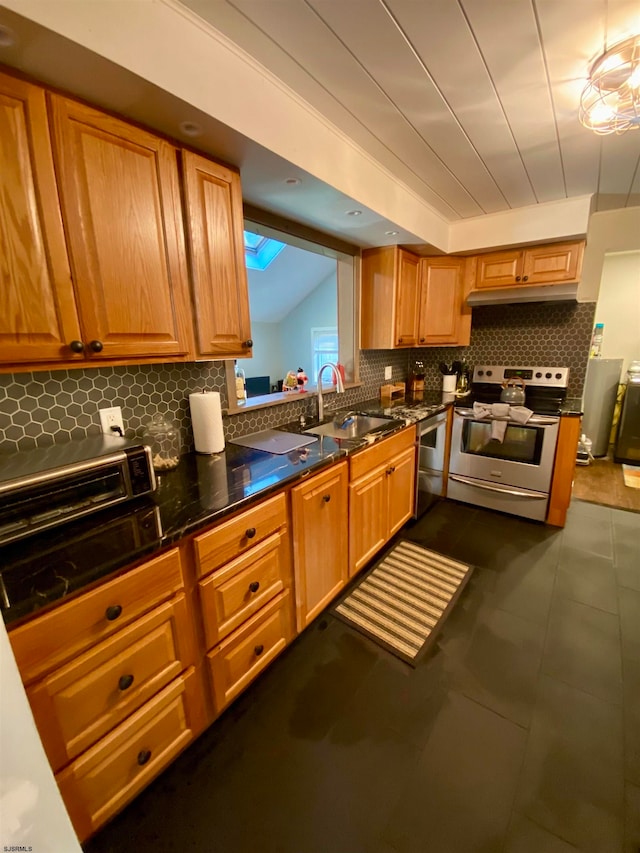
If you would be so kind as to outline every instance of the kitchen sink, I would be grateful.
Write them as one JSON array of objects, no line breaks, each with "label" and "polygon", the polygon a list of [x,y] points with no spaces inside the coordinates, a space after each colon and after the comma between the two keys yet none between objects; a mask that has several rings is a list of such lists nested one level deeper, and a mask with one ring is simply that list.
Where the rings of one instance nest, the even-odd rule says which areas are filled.
[{"label": "kitchen sink", "polygon": [[355,439],[360,438],[372,432],[385,432],[385,426],[390,430],[397,428],[401,423],[396,419],[371,416],[364,414],[354,413],[346,417],[342,425],[336,420],[307,429],[304,433],[330,437],[336,439]]}]

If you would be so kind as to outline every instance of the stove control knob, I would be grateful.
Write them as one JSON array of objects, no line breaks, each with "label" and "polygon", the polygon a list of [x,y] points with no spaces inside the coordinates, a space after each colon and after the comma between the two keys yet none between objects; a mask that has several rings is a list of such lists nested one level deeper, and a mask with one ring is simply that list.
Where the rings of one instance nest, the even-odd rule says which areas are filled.
[{"label": "stove control knob", "polygon": [[535,377],[539,379],[542,378],[542,373],[540,372],[536,372]]},{"label": "stove control knob", "polygon": [[492,376],[492,372],[491,370],[487,370],[486,373],[487,376],[490,377]]},{"label": "stove control knob", "polygon": [[484,371],[483,370],[479,370],[478,373],[479,376],[483,376],[484,375]]},{"label": "stove control knob", "polygon": [[558,373],[555,374],[555,378],[558,380],[561,380],[562,378],[562,374],[558,372]]},{"label": "stove control knob", "polygon": [[546,379],[550,379],[552,378],[552,374],[549,372],[548,371],[545,375]]}]

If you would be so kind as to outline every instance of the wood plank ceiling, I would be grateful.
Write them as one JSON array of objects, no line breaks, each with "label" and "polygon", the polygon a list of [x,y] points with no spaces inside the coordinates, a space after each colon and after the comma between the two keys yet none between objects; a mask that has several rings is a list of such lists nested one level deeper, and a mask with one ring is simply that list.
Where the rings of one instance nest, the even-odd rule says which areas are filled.
[{"label": "wood plank ceiling", "polygon": [[600,138],[578,123],[579,98],[591,63],[607,47],[640,31],[640,3],[636,0],[181,0],[187,6],[259,61],[450,221],[592,193],[596,195],[595,210],[640,205],[640,130]]}]

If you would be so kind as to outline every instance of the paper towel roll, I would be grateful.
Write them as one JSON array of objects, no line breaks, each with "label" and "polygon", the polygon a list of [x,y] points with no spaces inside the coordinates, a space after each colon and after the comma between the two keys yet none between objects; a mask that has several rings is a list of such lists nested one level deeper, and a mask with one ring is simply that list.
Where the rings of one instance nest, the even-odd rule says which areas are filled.
[{"label": "paper towel roll", "polygon": [[220,396],[219,392],[196,392],[189,395],[189,400],[195,448],[196,452],[206,454],[220,453],[224,450],[225,442],[222,419]]}]

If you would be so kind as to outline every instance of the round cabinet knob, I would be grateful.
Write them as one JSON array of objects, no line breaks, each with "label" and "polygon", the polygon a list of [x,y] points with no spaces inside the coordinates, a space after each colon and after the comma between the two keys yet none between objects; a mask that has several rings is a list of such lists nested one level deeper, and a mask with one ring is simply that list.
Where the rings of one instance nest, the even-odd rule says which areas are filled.
[{"label": "round cabinet knob", "polygon": [[425,342],[425,338],[423,336],[419,341],[420,343],[424,343]]},{"label": "round cabinet knob", "polygon": [[523,277],[523,281],[528,281],[528,276],[526,275],[524,276]]},{"label": "round cabinet knob", "polygon": [[258,591],[260,587],[260,583],[258,581],[254,581],[249,584],[249,590],[253,593],[254,593]]},{"label": "round cabinet knob", "polygon": [[82,353],[85,347],[83,342],[79,340],[74,340],[70,342],[69,347],[73,353]]},{"label": "round cabinet knob", "polygon": [[112,605],[107,608],[105,612],[106,619],[109,621],[113,621],[117,619],[121,615],[122,611],[122,606],[118,605]]},{"label": "round cabinet knob", "polygon": [[101,341],[97,340],[92,340],[89,344],[90,349],[97,354],[103,350],[103,345]]},{"label": "round cabinet knob", "polygon": [[250,527],[252,528],[248,528],[245,532],[245,535],[247,539],[251,539],[255,537],[256,533],[256,528],[254,527]]},{"label": "round cabinet knob", "polygon": [[118,682],[118,686],[121,691],[124,691],[128,689],[132,686],[135,677],[131,674],[127,674],[120,677]]},{"label": "round cabinet knob", "polygon": [[145,749],[139,752],[137,757],[137,761],[138,765],[143,766],[148,762],[151,757],[151,750]]},{"label": "round cabinet knob", "polygon": [[519,275],[515,277],[515,279],[518,283],[521,279],[521,275],[520,277]]},{"label": "round cabinet knob", "polygon": [[331,496],[329,495],[324,495],[323,497],[323,501],[326,503],[330,502],[331,498]]},{"label": "round cabinet knob", "polygon": [[260,656],[263,652],[264,650],[264,646],[263,644],[259,644],[254,647],[254,652],[256,656]]},{"label": "round cabinet knob", "polygon": [[252,348],[254,343],[252,339],[248,339],[242,342],[243,349],[244,348]]}]

